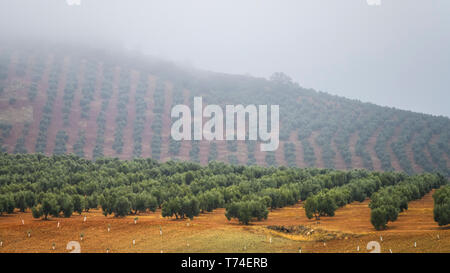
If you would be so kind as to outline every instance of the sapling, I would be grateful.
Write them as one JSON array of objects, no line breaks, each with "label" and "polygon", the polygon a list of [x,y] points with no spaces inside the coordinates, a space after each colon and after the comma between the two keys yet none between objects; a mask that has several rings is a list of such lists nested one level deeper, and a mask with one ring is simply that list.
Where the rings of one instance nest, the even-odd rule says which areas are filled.
[{"label": "sapling", "polygon": [[31,230],[28,230],[27,232],[27,236],[30,237],[31,237]]},{"label": "sapling", "polygon": [[82,241],[84,237],[84,233],[81,233],[80,236],[80,240]]},{"label": "sapling", "polygon": [[55,250],[56,244],[54,243],[52,243],[52,249]]},{"label": "sapling", "polygon": [[134,224],[137,224],[138,218],[139,217],[135,217],[134,220]]},{"label": "sapling", "polygon": [[302,253],[302,250],[300,246],[299,249],[299,253]]},{"label": "sapling", "polygon": [[106,251],[106,253],[109,253],[109,248],[107,248]]},{"label": "sapling", "polygon": [[107,227],[108,232],[110,232],[111,225],[109,223],[108,225],[108,229]]}]

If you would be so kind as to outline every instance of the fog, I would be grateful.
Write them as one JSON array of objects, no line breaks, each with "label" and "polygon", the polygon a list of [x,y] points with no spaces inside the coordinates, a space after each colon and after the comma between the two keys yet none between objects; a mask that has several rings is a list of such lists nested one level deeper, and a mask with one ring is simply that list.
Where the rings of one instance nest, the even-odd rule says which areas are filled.
[{"label": "fog", "polygon": [[111,47],[122,47],[211,71],[268,77],[274,72],[282,71],[289,75],[302,86],[346,97],[409,110],[450,117],[450,0],[381,0],[381,6],[369,6],[365,0],[128,0],[82,0],[79,6],[69,6],[65,0],[0,0],[0,37],[3,42],[12,40],[78,43],[104,48]]}]

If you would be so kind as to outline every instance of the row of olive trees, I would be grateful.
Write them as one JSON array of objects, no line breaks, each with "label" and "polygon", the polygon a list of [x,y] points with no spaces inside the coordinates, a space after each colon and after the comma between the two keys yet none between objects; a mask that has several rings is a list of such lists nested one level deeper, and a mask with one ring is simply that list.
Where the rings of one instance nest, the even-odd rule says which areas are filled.
[{"label": "row of olive trees", "polygon": [[440,225],[438,226],[442,226],[450,224],[450,186],[445,186],[438,190],[433,194],[434,204],[434,220]]},{"label": "row of olive trees", "polygon": [[368,204],[371,209],[371,224],[378,230],[385,229],[388,222],[396,221],[399,213],[408,209],[408,202],[422,198],[422,197],[433,189],[438,188],[448,182],[444,177],[440,175],[424,174],[410,177],[396,185],[390,186],[382,188],[371,196],[371,202]]},{"label": "row of olive trees", "polygon": [[[180,162],[170,161],[163,163],[150,159],[137,159],[125,161],[114,158],[98,158],[94,161],[88,160],[72,155],[56,155],[49,157],[39,154],[16,155],[0,154],[0,200],[2,212],[11,213],[16,208],[23,210],[31,208],[36,216],[41,217],[68,215],[73,204],[73,211],[81,211],[100,206],[105,216],[111,215],[122,216],[161,209],[164,217],[189,218],[220,208],[226,208],[229,218],[235,218],[244,223],[260,219],[264,214],[247,212],[255,208],[276,209],[295,204],[300,200],[307,200],[306,207],[318,207],[316,214],[332,215],[338,206],[342,206],[354,200],[362,201],[381,186],[388,187],[408,178],[406,174],[369,172],[364,170],[336,171],[325,169],[305,169],[281,167],[268,167],[233,165],[217,162],[211,162],[205,166],[191,162]],[[331,210],[321,208],[322,204],[314,205],[313,199],[332,204]],[[427,178],[438,180],[436,175],[428,175]],[[258,206],[248,204],[253,201],[260,204]]]},{"label": "row of olive trees", "polygon": [[137,86],[135,94],[135,116],[133,132],[134,145],[133,150],[133,157],[140,157],[142,153],[142,137],[147,120],[146,115],[147,117],[147,111],[148,107],[146,101],[147,92],[149,87],[148,84],[148,74],[142,73],[140,76]]},{"label": "row of olive trees", "polygon": [[53,115],[53,111],[54,103],[58,89],[58,85],[59,83],[62,66],[61,60],[56,59],[52,66],[48,80],[47,98],[43,111],[39,126],[39,130],[36,142],[35,147],[36,152],[45,152],[47,145],[47,135],[49,126],[50,126]]},{"label": "row of olive trees", "polygon": [[104,65],[103,68],[103,79],[102,86],[100,92],[102,100],[102,104],[101,109],[98,115],[96,120],[97,126],[97,133],[95,146],[93,150],[93,158],[96,159],[104,156],[104,147],[106,124],[106,120],[107,110],[109,105],[110,99],[112,96],[113,91],[114,73],[113,69],[111,65]]},{"label": "row of olive trees", "polygon": [[310,219],[314,217],[318,220],[322,216],[334,216],[335,212],[337,209],[355,201],[363,202],[366,198],[371,196],[375,192],[383,185],[382,180],[386,183],[396,183],[401,180],[401,176],[395,177],[392,179],[382,179],[378,176],[372,176],[370,177],[355,179],[342,186],[330,189],[325,189],[314,195],[307,198],[304,204],[306,216]]},{"label": "row of olive trees", "polygon": [[129,95],[131,87],[131,71],[125,69],[121,71],[119,84],[118,89],[117,108],[117,112],[115,120],[116,124],[114,135],[114,141],[112,147],[115,150],[116,154],[121,154],[123,150],[123,146],[124,144],[123,140],[124,130],[128,122],[128,111],[127,106],[129,102]]}]

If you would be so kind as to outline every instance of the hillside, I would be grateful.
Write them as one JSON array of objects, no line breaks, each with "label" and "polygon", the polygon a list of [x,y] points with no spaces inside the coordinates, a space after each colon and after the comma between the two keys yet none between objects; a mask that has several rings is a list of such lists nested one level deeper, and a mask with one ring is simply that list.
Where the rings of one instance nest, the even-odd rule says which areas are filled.
[{"label": "hillside", "polygon": [[[170,63],[152,59],[129,53],[107,53],[86,49],[49,47],[17,48],[3,46],[0,50],[0,143],[2,151],[10,153],[37,153],[54,154],[73,153],[90,159],[106,156],[127,159],[138,157],[149,157],[164,161],[171,159],[190,160],[204,164],[212,160],[241,164],[276,165],[344,169],[361,168],[386,171],[394,170],[410,173],[438,171],[450,176],[450,119],[395,109],[343,98],[301,87],[281,75],[270,80],[245,76],[222,74],[183,68]],[[192,141],[176,142],[170,139],[170,109],[177,104],[193,104],[193,96],[202,96],[205,104],[280,104],[280,146],[276,152],[261,152],[254,141]]]}]

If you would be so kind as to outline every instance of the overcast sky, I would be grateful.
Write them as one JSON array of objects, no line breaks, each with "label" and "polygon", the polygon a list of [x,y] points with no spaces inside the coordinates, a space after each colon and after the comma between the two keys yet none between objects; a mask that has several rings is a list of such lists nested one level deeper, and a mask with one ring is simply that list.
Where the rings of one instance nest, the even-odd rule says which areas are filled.
[{"label": "overcast sky", "polygon": [[450,117],[450,0],[381,0],[381,6],[369,6],[366,0],[81,0],[81,6],[68,6],[65,0],[0,0],[0,39],[24,38],[89,43],[100,47],[113,46],[122,46],[144,52],[148,54],[214,71],[268,77],[274,72],[282,71],[289,75],[302,86],[346,97],[409,110]]}]

